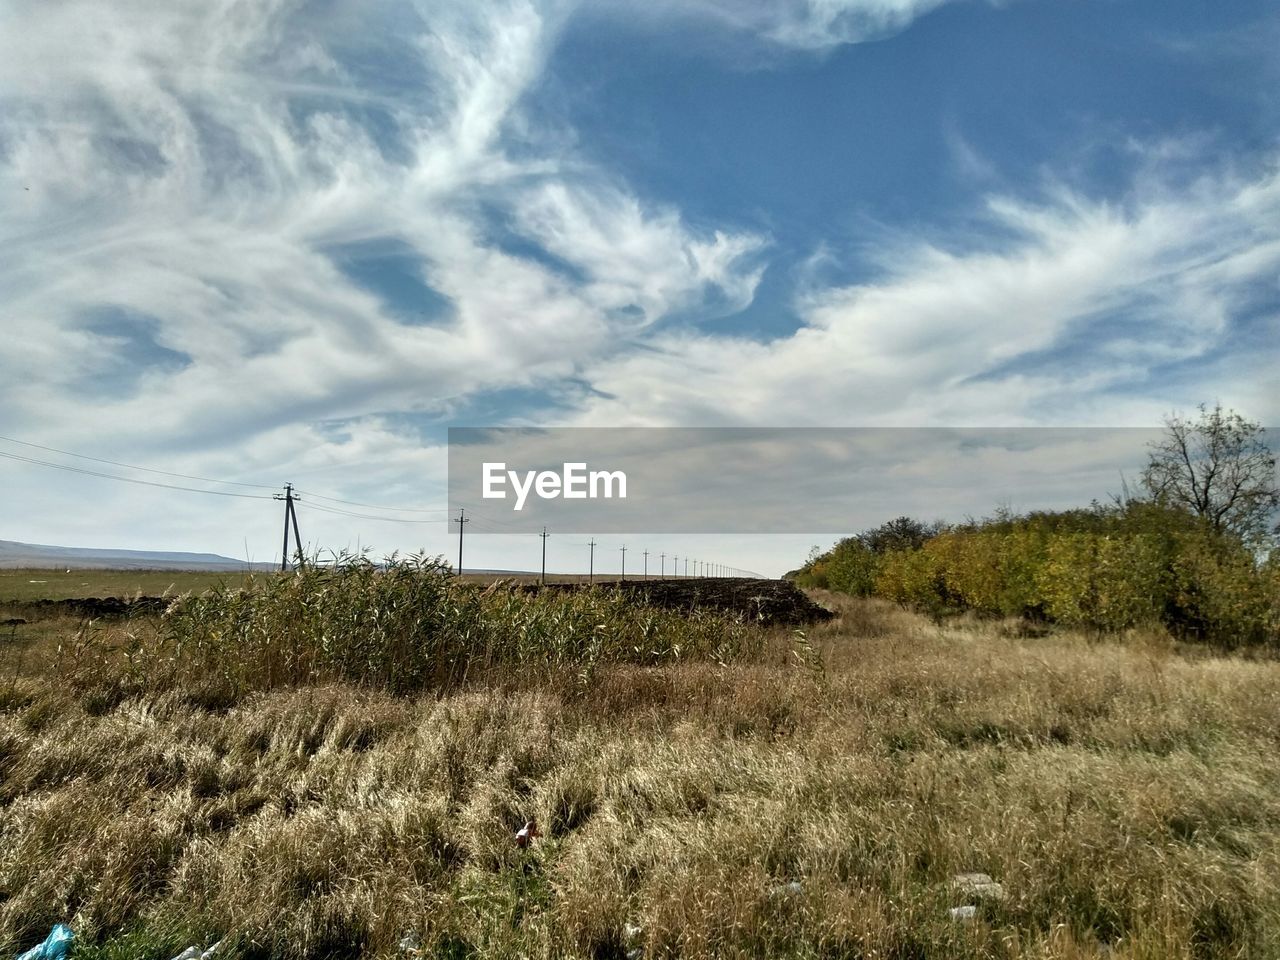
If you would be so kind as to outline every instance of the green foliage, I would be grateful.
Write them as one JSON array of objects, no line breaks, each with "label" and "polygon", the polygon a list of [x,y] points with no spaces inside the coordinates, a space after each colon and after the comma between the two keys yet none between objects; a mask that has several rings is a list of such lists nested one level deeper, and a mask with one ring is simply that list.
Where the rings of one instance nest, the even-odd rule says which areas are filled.
[{"label": "green foliage", "polygon": [[881,562],[881,555],[874,552],[857,539],[851,537],[837,545],[826,568],[829,588],[855,596],[868,596],[873,593]]},{"label": "green foliage", "polygon": [[741,655],[758,640],[758,631],[707,612],[677,613],[639,604],[619,592],[603,590],[529,592],[514,586],[494,585],[486,589],[457,580],[441,560],[415,556],[378,566],[366,558],[345,556],[328,566],[309,565],[291,576],[272,576],[243,590],[226,588],[177,600],[162,617],[160,633],[129,650],[127,683],[144,687],[177,685],[184,678],[214,685],[233,698],[246,691],[315,682],[343,681],[397,692],[448,689],[498,668],[564,668],[584,677],[602,662],[666,663],[689,659],[725,660]]},{"label": "green foliage", "polygon": [[897,547],[879,554],[868,545],[876,540],[867,534],[842,540],[830,551],[813,559],[803,572],[820,572],[829,588],[858,596],[876,595],[938,616],[968,610],[984,615],[1030,617],[1092,631],[1119,631],[1142,625],[1162,624],[1179,636],[1230,647],[1280,642],[1280,556],[1263,563],[1239,537],[1217,532],[1195,515],[1159,502],[1139,501],[1118,505],[994,518],[934,532],[916,546]]},{"label": "green foliage", "polygon": [[1264,643],[1276,643],[1280,633],[1280,571],[1274,551],[1269,562],[1259,565],[1249,550],[1235,549],[1207,532],[1184,538],[1173,563],[1173,594],[1170,605],[1183,633],[1230,647]]}]

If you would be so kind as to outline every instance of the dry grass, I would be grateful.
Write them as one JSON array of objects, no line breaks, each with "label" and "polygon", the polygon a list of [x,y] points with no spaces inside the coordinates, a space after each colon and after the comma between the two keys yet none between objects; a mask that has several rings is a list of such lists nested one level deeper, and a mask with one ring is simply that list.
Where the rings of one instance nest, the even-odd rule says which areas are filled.
[{"label": "dry grass", "polygon": [[[61,692],[56,682],[22,678],[0,688],[0,951],[30,946],[57,920],[72,922],[91,957],[167,957],[193,940],[229,936],[242,956],[324,957],[395,956],[406,933],[431,957],[994,957],[1257,958],[1280,956],[1280,769],[1280,664],[1203,656],[1190,660],[1159,638],[1024,637],[1011,623],[934,624],[881,602],[829,598],[843,618],[809,632],[806,645],[780,633],[755,663],[604,666],[584,685],[571,674],[549,672],[436,698],[398,698],[341,685],[253,693],[228,709],[202,709],[176,689],[110,705]],[[967,924],[950,920],[950,876],[968,870],[989,872],[1008,892]],[[515,847],[513,830],[534,816],[545,834],[526,852]]]}]

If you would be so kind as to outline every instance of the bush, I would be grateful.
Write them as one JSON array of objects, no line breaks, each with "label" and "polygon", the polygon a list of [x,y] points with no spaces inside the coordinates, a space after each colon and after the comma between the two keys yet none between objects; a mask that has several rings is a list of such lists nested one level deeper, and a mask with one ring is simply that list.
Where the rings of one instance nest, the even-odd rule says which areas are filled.
[{"label": "bush", "polygon": [[495,584],[486,589],[458,581],[441,560],[418,557],[394,560],[381,567],[364,558],[343,557],[331,566],[309,566],[293,575],[264,577],[244,589],[220,589],[206,595],[181,597],[163,616],[155,636],[137,639],[128,654],[127,682],[138,687],[217,687],[212,696],[307,683],[342,681],[398,692],[446,689],[499,668],[565,668],[583,676],[603,662],[662,663],[690,659],[722,660],[740,656],[760,642],[760,632],[724,617],[696,611],[688,615],[641,605],[618,591],[594,590],[531,593]]},{"label": "bush", "polygon": [[1184,637],[1209,640],[1228,647],[1276,642],[1280,631],[1280,578],[1274,556],[1268,563],[1259,565],[1248,551],[1235,548],[1206,533],[1184,538],[1173,565],[1173,593],[1167,610],[1171,629]]},{"label": "bush", "polygon": [[870,534],[847,538],[809,564],[807,569],[821,570],[831,589],[862,596],[873,594],[938,616],[965,610],[992,616],[1022,616],[1095,631],[1118,631],[1145,625],[1163,625],[1179,636],[1228,646],[1277,643],[1280,632],[1280,550],[1264,564],[1236,537],[1214,533],[1196,518],[1158,503],[1136,502],[1118,506],[999,518],[933,533],[917,545],[878,552],[868,546]]}]

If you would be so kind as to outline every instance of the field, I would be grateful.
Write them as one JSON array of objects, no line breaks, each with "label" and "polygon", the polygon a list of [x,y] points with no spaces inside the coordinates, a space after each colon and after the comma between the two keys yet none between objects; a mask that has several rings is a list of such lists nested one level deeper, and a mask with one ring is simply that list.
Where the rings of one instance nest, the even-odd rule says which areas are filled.
[{"label": "field", "polygon": [[138,594],[149,595],[171,595],[188,592],[202,592],[223,584],[239,585],[246,577],[237,573],[161,570],[59,569],[0,569],[0,606],[37,600],[89,597],[126,597]]},{"label": "field", "polygon": [[[733,656],[682,653],[645,663],[604,658],[587,674],[566,661],[525,659],[432,692],[394,696],[370,682],[267,683],[265,674],[245,674],[232,696],[210,697],[181,672],[108,698],[49,645],[147,653],[125,643],[130,621],[96,635],[29,640],[0,693],[0,951],[25,950],[60,920],[77,929],[79,956],[146,960],[224,938],[227,957],[500,957],[1257,958],[1280,956],[1280,663],[1183,650],[1155,632],[1106,638],[1028,630],[1013,621],[962,619],[939,624],[878,600],[819,595],[839,619],[803,630],[771,629]],[[980,871],[1000,886],[967,887],[954,877]],[[523,849],[514,835],[530,819],[541,834]]]}]

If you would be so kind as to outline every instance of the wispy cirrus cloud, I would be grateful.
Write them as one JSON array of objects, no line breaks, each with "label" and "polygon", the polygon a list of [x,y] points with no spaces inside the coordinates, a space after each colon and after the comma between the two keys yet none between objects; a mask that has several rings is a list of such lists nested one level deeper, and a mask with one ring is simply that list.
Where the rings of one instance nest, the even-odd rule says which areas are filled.
[{"label": "wispy cirrus cloud", "polygon": [[[141,369],[130,390],[104,400],[92,415],[199,442],[266,429],[277,421],[356,418],[390,409],[442,409],[470,393],[568,375],[587,357],[608,352],[634,329],[715,296],[732,307],[750,300],[759,268],[744,261],[762,239],[739,230],[690,228],[675,208],[642,200],[521,126],[517,103],[540,72],[568,6],[514,2],[495,4],[373,5],[227,4],[205,9],[139,4],[116,18],[87,3],[10,9],[3,55],[5,221],[3,291],[17,334],[7,355],[9,399],[37,430],[67,420],[67,399],[111,364],[116,343],[87,329],[85,315],[106,306],[149,328],[156,347],[190,358],[181,371]],[[390,238],[417,260],[424,282],[454,304],[449,323],[407,327],[337,267],[328,253],[335,245]],[[481,211],[500,211],[505,227],[570,269],[506,248]]]},{"label": "wispy cirrus cloud", "polygon": [[840,46],[884,38],[907,27],[912,21],[953,0],[660,0],[640,4],[623,0],[592,5],[601,12],[624,13],[629,17],[651,22],[658,20],[698,23],[712,30],[748,36],[760,42],[788,50],[812,52],[825,52]]},{"label": "wispy cirrus cloud", "polygon": [[[1275,362],[1280,330],[1280,173],[1274,163],[1253,176],[1203,177],[1188,190],[1170,191],[1153,179],[1137,183],[1124,205],[1098,201],[1058,185],[1036,200],[992,195],[962,250],[948,249],[915,232],[880,237],[868,257],[880,267],[873,280],[840,287],[814,283],[800,292],[795,306],[804,323],[794,335],[768,342],[684,332],[657,339],[649,352],[601,361],[589,374],[603,395],[587,400],[580,422],[900,425],[1037,424],[1151,425],[1171,410],[1213,395],[1266,421],[1280,416]],[[609,397],[630,398],[653,382],[664,385],[643,408]]]}]

